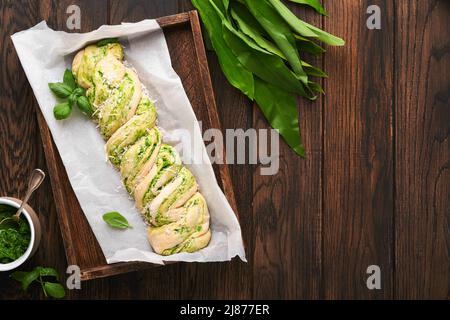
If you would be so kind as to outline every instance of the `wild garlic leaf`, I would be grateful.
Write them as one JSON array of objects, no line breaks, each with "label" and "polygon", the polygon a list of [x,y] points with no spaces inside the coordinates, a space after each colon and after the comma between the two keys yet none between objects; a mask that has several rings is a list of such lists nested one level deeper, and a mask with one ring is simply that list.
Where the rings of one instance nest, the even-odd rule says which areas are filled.
[{"label": "wild garlic leaf", "polygon": [[288,0],[295,3],[309,6],[315,9],[318,13],[326,16],[328,15],[324,8],[321,4],[319,0]]},{"label": "wild garlic leaf", "polygon": [[[305,37],[318,37],[317,34],[312,31],[286,6],[279,0],[267,0],[267,5],[273,9],[276,13],[280,20],[286,22],[292,30]],[[246,1],[252,1],[248,0]]]},{"label": "wild garlic leaf", "polygon": [[277,56],[262,53],[253,49],[248,46],[238,37],[233,33],[224,27],[223,30],[223,36],[228,46],[230,47],[237,58],[248,70],[252,71],[255,75],[264,80],[289,92],[301,94],[305,94],[303,86],[292,71],[288,68],[282,59]]},{"label": "wild garlic leaf", "polygon": [[239,61],[225,42],[222,36],[222,21],[212,5],[208,1],[202,0],[192,0],[192,3],[199,13],[203,23],[208,33],[213,47],[216,52],[221,68],[231,85],[232,85],[241,91],[252,100],[254,99],[254,81],[252,73],[245,68]]},{"label": "wild garlic leaf", "polygon": [[295,32],[304,37],[312,37],[324,42],[330,45],[337,46],[341,46],[345,44],[345,41],[340,38],[326,32],[308,23],[303,21],[296,16],[292,11],[279,0],[266,0],[269,1],[282,18],[286,21]]},{"label": "wild garlic leaf", "polygon": [[236,22],[240,30],[249,37],[253,39],[260,47],[272,53],[277,55],[286,61],[286,58],[282,51],[273,43],[265,38],[264,35],[265,32],[259,24],[257,20],[252,16],[246,7],[238,2],[233,2],[231,6],[231,15]]},{"label": "wild garlic leaf", "polygon": [[309,53],[315,55],[319,55],[326,52],[326,50],[322,47],[313,41],[301,36],[294,34],[295,39],[296,37],[297,47],[300,52],[304,52]]},{"label": "wild garlic leaf", "polygon": [[299,126],[297,104],[297,100],[295,94],[289,93],[279,88],[261,80],[259,78],[255,78],[255,100],[264,115],[270,124],[283,138],[290,147],[300,156],[305,157],[305,150],[301,140]]},{"label": "wild garlic leaf", "polygon": [[267,0],[261,0],[257,1],[249,0],[245,0],[247,7],[251,13],[258,21],[283,53],[293,70],[301,81],[306,84],[308,79],[306,74],[302,68],[298,51],[296,45],[295,39],[289,26]]},{"label": "wild garlic leaf", "polygon": [[222,25],[226,27],[229,31],[233,33],[242,40],[250,47],[255,50],[260,51],[264,53],[271,54],[270,52],[261,47],[251,38],[241,31],[237,30],[227,18],[223,14],[219,8],[215,5],[214,0],[209,0],[214,9],[221,19],[222,23]]},{"label": "wild garlic leaf", "polygon": [[309,84],[308,82],[310,88],[314,91],[318,93],[325,94],[325,92],[323,88],[322,89],[321,85],[315,82],[311,81],[309,81]]},{"label": "wild garlic leaf", "polygon": [[302,61],[302,65],[305,71],[308,75],[308,76],[317,77],[321,77],[325,78],[329,76],[325,73],[325,72],[318,68],[313,66],[310,64],[304,61]]},{"label": "wild garlic leaf", "polygon": [[230,0],[222,0],[224,8],[226,9],[224,10],[228,10],[229,6],[229,4]]}]

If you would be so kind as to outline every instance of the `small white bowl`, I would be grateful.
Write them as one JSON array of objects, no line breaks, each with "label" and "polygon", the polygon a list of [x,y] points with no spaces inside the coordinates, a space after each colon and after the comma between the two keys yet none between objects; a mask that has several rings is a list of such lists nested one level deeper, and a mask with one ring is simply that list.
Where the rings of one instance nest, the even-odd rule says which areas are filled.
[{"label": "small white bowl", "polygon": [[[27,249],[23,255],[15,261],[5,264],[0,263],[0,272],[13,270],[21,265],[31,257],[36,251],[39,245],[41,237],[41,226],[38,217],[33,209],[29,205],[25,205],[21,215],[26,218],[30,227],[31,236],[29,245]],[[20,208],[21,200],[15,198],[7,197],[0,197],[0,204],[8,205],[16,208]]]}]

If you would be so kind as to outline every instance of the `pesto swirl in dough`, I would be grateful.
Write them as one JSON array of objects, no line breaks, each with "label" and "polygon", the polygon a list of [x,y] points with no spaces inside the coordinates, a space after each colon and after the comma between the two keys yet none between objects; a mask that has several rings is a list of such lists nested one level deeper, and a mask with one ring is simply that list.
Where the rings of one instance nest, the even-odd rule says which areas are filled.
[{"label": "pesto swirl in dough", "polygon": [[147,95],[135,71],[123,63],[123,47],[117,43],[110,43],[103,46],[90,45],[76,54],[72,65],[73,73],[78,84],[87,90],[86,95],[94,110],[92,117],[97,123],[103,137],[107,140],[105,148],[108,161],[119,170],[126,190],[135,198],[136,205],[148,225],[147,234],[149,242],[155,252],[162,255],[168,255],[184,252],[194,252],[207,246],[211,238],[211,233],[209,225],[210,217],[206,201],[199,191],[195,176],[182,164],[179,154],[172,146],[162,143],[162,134],[156,126],[157,116],[156,108]]}]

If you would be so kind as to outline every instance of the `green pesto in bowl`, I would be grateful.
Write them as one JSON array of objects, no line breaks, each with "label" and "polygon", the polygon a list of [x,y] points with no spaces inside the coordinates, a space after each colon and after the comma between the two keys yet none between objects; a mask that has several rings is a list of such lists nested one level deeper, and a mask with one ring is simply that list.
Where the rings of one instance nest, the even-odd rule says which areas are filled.
[{"label": "green pesto in bowl", "polygon": [[31,231],[27,220],[23,216],[20,218],[18,223],[12,221],[12,217],[17,210],[17,208],[4,204],[0,204],[0,263],[5,264],[10,263],[20,258],[26,251],[29,245],[31,238]]}]

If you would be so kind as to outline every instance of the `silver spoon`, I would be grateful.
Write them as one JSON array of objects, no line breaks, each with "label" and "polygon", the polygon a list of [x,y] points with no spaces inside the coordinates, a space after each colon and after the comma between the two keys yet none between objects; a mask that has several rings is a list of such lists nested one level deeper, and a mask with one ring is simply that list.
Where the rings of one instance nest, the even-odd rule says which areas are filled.
[{"label": "silver spoon", "polygon": [[33,193],[41,184],[45,177],[45,172],[40,169],[34,169],[28,181],[28,188],[24,198],[19,208],[14,215],[9,218],[6,218],[1,221],[0,222],[0,228],[4,223],[3,227],[9,222],[14,222],[18,223],[23,210],[23,208],[27,203]]},{"label": "silver spoon", "polygon": [[19,208],[15,214],[12,217],[14,221],[18,222],[24,206],[26,205],[29,199],[32,194],[41,184],[45,177],[45,173],[42,170],[38,169],[34,169],[29,179],[28,184],[28,188],[24,198]]}]

